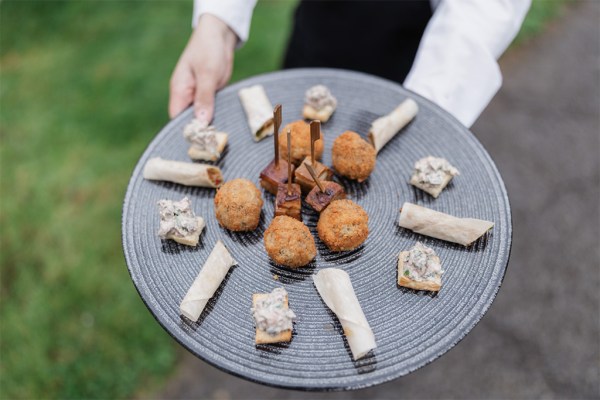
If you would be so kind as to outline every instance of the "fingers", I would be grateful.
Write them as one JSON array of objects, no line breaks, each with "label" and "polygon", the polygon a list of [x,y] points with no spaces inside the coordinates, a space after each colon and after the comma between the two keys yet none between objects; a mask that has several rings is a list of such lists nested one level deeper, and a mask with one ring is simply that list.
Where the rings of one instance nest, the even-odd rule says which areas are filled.
[{"label": "fingers", "polygon": [[189,67],[184,64],[178,64],[173,73],[170,84],[169,114],[170,118],[173,118],[184,110],[188,106],[192,103],[194,94],[195,82],[194,75]]},{"label": "fingers", "polygon": [[211,121],[213,117],[214,107],[214,101],[215,93],[217,89],[219,81],[217,74],[212,71],[205,70],[196,72],[196,89],[194,97],[194,111],[196,118],[207,123]]}]

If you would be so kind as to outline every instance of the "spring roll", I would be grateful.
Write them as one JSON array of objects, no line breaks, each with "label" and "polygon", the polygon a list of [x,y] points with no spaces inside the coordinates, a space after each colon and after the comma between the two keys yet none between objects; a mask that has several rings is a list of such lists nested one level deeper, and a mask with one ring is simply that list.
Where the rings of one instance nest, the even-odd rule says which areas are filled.
[{"label": "spring roll", "polygon": [[379,118],[373,122],[369,131],[369,139],[377,153],[405,126],[415,117],[418,111],[418,106],[416,102],[409,98],[404,101],[395,109],[387,115]]},{"label": "spring roll", "polygon": [[250,87],[242,89],[238,93],[239,97],[247,117],[247,120],[255,141],[259,141],[269,135],[274,135],[273,107],[268,98],[264,89],[261,85],[255,85]]},{"label": "spring roll", "polygon": [[399,225],[420,234],[447,241],[460,244],[464,246],[469,246],[494,226],[493,222],[478,219],[468,218],[460,218],[413,204],[405,202],[400,211]]},{"label": "spring roll", "polygon": [[361,308],[352,286],[350,279],[347,273],[341,269],[331,268],[326,268],[313,275],[313,280],[317,290],[325,303],[336,315],[342,326],[354,360],[360,359],[376,347],[374,335]]},{"label": "spring roll", "polygon": [[151,180],[159,180],[172,182],[188,186],[193,186],[215,188],[219,187],[223,182],[221,171],[218,167],[210,165],[166,160],[159,157],[155,157],[148,160],[145,165],[143,173],[143,178]]},{"label": "spring roll", "polygon": [[186,317],[193,321],[197,321],[209,300],[214,294],[233,265],[237,264],[220,240],[216,244],[198,275],[187,292],[180,305],[180,313]]}]

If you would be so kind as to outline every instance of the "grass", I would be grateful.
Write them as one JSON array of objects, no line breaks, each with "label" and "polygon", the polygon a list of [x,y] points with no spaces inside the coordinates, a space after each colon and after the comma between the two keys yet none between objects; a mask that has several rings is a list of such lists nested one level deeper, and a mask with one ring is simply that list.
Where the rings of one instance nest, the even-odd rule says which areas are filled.
[{"label": "grass", "polygon": [[[149,141],[167,121],[168,80],[173,67],[190,33],[191,1],[118,1],[74,2],[2,1],[0,5],[0,246],[0,398],[110,398],[130,396],[141,388],[159,387],[176,362],[174,343],[152,318],[132,286],[123,258],[120,239],[121,204],[132,168]],[[260,2],[255,13],[250,42],[237,53],[233,81],[278,68],[295,2]],[[547,19],[560,12],[562,1],[535,1],[520,38],[526,38],[540,31]]]}]

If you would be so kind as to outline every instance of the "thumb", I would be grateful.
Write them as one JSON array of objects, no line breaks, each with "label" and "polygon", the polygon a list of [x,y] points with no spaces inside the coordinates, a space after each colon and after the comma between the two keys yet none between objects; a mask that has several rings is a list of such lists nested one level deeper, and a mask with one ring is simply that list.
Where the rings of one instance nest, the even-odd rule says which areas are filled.
[{"label": "thumb", "polygon": [[208,124],[212,120],[214,111],[214,99],[217,86],[217,78],[213,75],[204,73],[204,74],[197,75],[196,89],[194,99],[194,112],[197,119],[204,121]]}]

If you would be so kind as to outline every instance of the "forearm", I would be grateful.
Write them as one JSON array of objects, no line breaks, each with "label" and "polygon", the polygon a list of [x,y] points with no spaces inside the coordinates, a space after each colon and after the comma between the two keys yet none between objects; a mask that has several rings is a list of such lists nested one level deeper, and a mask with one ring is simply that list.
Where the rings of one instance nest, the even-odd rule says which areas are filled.
[{"label": "forearm", "polygon": [[466,126],[471,126],[501,86],[502,76],[496,60],[506,49],[518,32],[530,4],[530,0],[445,0],[440,3],[427,27],[420,44],[414,64],[404,84],[407,88],[416,92],[433,101],[451,113]]}]

